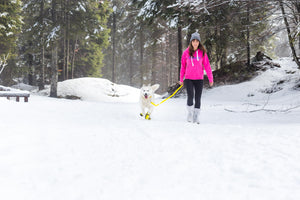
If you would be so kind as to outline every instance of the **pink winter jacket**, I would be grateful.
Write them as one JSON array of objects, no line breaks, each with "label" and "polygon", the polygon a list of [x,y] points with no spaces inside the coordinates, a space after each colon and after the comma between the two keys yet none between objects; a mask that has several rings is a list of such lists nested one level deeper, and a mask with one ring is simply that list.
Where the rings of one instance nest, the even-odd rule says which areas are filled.
[{"label": "pink winter jacket", "polygon": [[203,66],[205,70],[210,83],[211,82],[213,82],[213,76],[208,57],[206,53],[203,57],[203,51],[198,49],[194,54],[192,59],[189,54],[189,49],[187,48],[183,53],[181,60],[180,83],[181,81],[182,83],[184,78],[187,79],[196,80],[203,79],[204,75]]}]

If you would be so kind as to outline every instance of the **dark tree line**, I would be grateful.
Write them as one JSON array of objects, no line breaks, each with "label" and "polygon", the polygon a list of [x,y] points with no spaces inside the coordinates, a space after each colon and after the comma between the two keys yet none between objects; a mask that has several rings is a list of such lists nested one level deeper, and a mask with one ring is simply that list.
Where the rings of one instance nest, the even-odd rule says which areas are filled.
[{"label": "dark tree line", "polygon": [[[34,0],[12,1],[0,1],[0,6],[13,4],[16,8],[15,13],[13,11],[7,16],[15,15],[21,21],[20,26],[21,32],[15,32],[16,40],[13,42],[19,44],[14,50],[15,56],[10,58],[15,60],[15,66],[8,66],[6,71],[7,73],[14,69],[18,69],[18,73],[8,74],[2,74],[1,80],[9,79],[5,84],[13,84],[16,77],[27,84],[37,86],[42,89],[47,85],[51,85],[51,90],[50,95],[54,97],[57,95],[57,82],[68,79],[89,76],[100,77],[103,65],[104,53],[104,48],[108,46],[109,30],[107,27],[107,19],[111,12],[110,4],[106,1],[82,0]],[[7,8],[0,11],[5,13]]]},{"label": "dark tree line", "polygon": [[[149,83],[160,82],[162,90],[166,90],[168,86],[178,81],[178,77],[180,68],[180,58],[183,51],[187,46],[191,33],[197,31],[201,34],[201,39],[207,50],[213,66],[217,69],[231,62],[246,59],[250,65],[250,56],[254,54],[259,50],[263,51],[273,33],[266,30],[270,27],[267,19],[276,9],[277,3],[268,1],[263,3],[256,1],[236,1],[210,0],[194,2],[179,0],[140,0],[122,1],[114,0],[114,17],[109,20],[109,28],[117,27],[118,32],[113,31],[114,36],[115,46],[108,48],[108,54],[105,60],[105,66],[113,66],[114,71],[107,67],[105,73],[106,77],[112,77],[115,82],[139,86],[143,83]],[[110,63],[113,59],[114,63]]]}]

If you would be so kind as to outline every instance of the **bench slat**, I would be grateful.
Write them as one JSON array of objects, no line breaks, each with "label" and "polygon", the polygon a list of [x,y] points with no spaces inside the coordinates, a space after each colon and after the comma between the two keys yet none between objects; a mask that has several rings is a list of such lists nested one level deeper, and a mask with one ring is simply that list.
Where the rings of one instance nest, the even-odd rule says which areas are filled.
[{"label": "bench slat", "polygon": [[16,97],[16,101],[18,102],[20,101],[20,97],[24,97],[24,102],[28,102],[28,99],[30,95],[30,93],[21,92],[9,91],[0,91],[0,97],[7,97],[5,98],[10,99],[10,97]]},{"label": "bench slat", "polygon": [[7,92],[1,92],[0,90],[0,97],[28,97],[31,95],[28,93],[23,93],[13,92],[9,92],[5,91]]}]

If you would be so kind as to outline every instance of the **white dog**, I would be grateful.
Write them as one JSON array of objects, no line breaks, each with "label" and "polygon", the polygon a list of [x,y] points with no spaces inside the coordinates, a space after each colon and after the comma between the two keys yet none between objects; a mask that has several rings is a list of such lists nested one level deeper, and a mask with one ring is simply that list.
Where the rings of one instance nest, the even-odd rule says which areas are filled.
[{"label": "white dog", "polygon": [[144,85],[142,86],[140,94],[140,101],[141,111],[140,116],[145,117],[145,119],[149,120],[151,119],[150,116],[152,112],[154,107],[151,103],[154,99],[154,92],[159,88],[159,84],[157,84],[150,86],[150,83],[148,86]]}]

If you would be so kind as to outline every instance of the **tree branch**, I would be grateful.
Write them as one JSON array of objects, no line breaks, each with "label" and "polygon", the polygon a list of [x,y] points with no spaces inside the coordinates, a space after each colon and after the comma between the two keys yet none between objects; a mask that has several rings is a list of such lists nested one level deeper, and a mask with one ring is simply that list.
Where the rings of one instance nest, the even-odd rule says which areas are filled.
[{"label": "tree branch", "polygon": [[7,65],[7,59],[9,55],[9,53],[5,56],[4,54],[3,59],[3,61],[0,57],[0,75],[2,73],[4,69]]},{"label": "tree branch", "polygon": [[293,106],[289,108],[285,109],[278,110],[274,109],[265,109],[264,107],[260,109],[253,110],[247,111],[237,111],[225,108],[224,110],[229,112],[238,113],[251,113],[263,111],[268,112],[279,112],[284,113],[294,109],[300,108],[300,105],[295,105],[297,106]]}]

